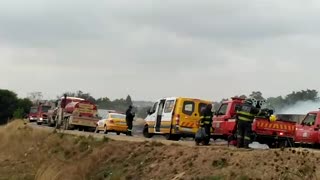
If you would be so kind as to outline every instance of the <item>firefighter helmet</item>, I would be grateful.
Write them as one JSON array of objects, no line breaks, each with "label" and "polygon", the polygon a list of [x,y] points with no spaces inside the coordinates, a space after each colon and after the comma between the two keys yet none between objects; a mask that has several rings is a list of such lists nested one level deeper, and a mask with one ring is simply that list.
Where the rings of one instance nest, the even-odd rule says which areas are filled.
[{"label": "firefighter helmet", "polygon": [[257,100],[253,98],[249,98],[245,100],[244,99],[244,103],[249,104],[255,106],[257,104]]},{"label": "firefighter helmet", "polygon": [[271,115],[269,118],[270,121],[273,122],[277,120],[275,119],[277,119],[275,115]]}]

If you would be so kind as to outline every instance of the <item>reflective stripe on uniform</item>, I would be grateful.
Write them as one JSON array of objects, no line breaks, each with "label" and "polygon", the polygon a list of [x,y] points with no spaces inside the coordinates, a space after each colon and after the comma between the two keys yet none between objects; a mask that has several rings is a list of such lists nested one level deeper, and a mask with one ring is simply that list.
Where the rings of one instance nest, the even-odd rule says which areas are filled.
[{"label": "reflective stripe on uniform", "polygon": [[245,117],[239,116],[239,118],[238,116],[239,120],[246,121],[251,121],[253,120]]},{"label": "reflective stripe on uniform", "polygon": [[211,119],[211,116],[200,116],[200,119]]},{"label": "reflective stripe on uniform", "polygon": [[239,120],[246,121],[253,121],[254,117],[254,115],[250,113],[241,111],[237,111],[238,116]]},{"label": "reflective stripe on uniform", "polygon": [[251,138],[247,136],[245,136],[244,139],[247,140],[251,140]]},{"label": "reflective stripe on uniform", "polygon": [[237,112],[239,115],[246,116],[249,118],[252,117],[250,118],[254,118],[254,115],[250,113],[242,111],[239,111]]}]

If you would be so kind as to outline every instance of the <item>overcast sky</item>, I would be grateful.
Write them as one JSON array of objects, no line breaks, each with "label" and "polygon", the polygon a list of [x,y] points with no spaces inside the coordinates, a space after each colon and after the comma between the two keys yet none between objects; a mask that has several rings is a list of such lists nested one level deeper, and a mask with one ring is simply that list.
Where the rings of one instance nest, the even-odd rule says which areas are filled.
[{"label": "overcast sky", "polygon": [[153,100],[166,96],[187,96],[217,101],[224,97],[249,93],[255,90],[261,90],[266,97],[271,96],[284,95],[292,91],[310,88],[319,90],[320,43],[320,1],[314,0],[303,1],[298,0],[185,0],[38,0],[0,0],[0,88],[13,90],[21,97],[25,97],[29,92],[42,91],[45,98],[54,98],[63,92],[80,90],[91,93],[95,97],[120,98],[130,94],[134,100]]}]

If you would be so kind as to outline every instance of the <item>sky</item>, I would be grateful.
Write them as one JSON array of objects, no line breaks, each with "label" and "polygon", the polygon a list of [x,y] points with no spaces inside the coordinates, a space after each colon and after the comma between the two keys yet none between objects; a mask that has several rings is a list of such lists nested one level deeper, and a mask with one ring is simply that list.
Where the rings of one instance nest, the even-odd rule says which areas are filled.
[{"label": "sky", "polygon": [[101,0],[97,1],[83,0],[0,0],[0,88],[13,90],[21,97],[26,97],[30,92],[41,91],[45,98],[54,98],[64,92],[77,91],[89,92],[95,97],[108,97],[112,99],[126,97],[129,93],[134,100],[153,100],[168,96],[183,96],[200,98],[215,101],[236,95],[249,94],[253,91],[261,91],[265,97],[283,95],[303,89],[320,89],[319,77],[320,57],[319,45],[320,39],[320,1],[312,0],[305,1],[295,0],[172,0]]}]

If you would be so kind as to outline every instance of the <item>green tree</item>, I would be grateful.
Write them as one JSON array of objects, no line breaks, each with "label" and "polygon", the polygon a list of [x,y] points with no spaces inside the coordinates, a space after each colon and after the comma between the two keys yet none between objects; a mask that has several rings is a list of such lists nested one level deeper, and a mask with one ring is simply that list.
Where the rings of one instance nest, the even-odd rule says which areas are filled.
[{"label": "green tree", "polygon": [[92,97],[90,93],[84,93],[83,91],[79,90],[75,92],[66,92],[56,98],[60,99],[65,94],[69,97],[75,97],[82,98],[89,101],[93,103],[96,103],[96,99],[93,97]]},{"label": "green tree", "polygon": [[274,97],[269,97],[267,100],[267,102],[270,108],[273,108],[276,112],[286,108],[289,106],[296,104],[297,102],[304,101],[317,101],[318,99],[318,91],[314,90],[306,89],[308,90],[294,91],[283,98],[282,96]]},{"label": "green tree", "polygon": [[112,101],[107,97],[103,97],[105,98],[101,98],[97,99],[96,103],[100,109],[107,109],[111,107],[112,107]]},{"label": "green tree", "polygon": [[23,110],[22,113],[23,117],[27,114],[28,114],[32,105],[33,105],[30,99],[26,98],[22,98],[24,99],[18,99],[17,106],[17,107],[22,109]]},{"label": "green tree", "polygon": [[126,104],[127,106],[132,105],[132,100],[130,95],[127,96],[125,102],[126,100]]},{"label": "green tree", "polygon": [[318,98],[318,91],[314,90],[306,89],[308,90],[303,90],[296,92],[294,91],[286,96],[284,100],[286,105],[291,105],[296,103],[300,101],[316,101]]},{"label": "green tree", "polygon": [[259,91],[254,91],[248,96],[251,98],[255,98],[257,100],[265,100],[265,98],[263,97],[261,92]]},{"label": "green tree", "polygon": [[267,98],[267,107],[277,111],[278,110],[282,109],[285,105],[285,101],[282,96],[277,96],[279,97],[271,97]]},{"label": "green tree", "polygon": [[147,111],[152,107],[150,106],[146,106],[148,107],[141,107],[137,108],[136,112],[136,116],[140,118],[144,118],[142,119],[146,118],[148,114],[147,115]]},{"label": "green tree", "polygon": [[24,111],[24,109],[20,107],[16,109],[13,113],[13,118],[18,119],[20,119],[24,117],[25,116]]},{"label": "green tree", "polygon": [[8,118],[12,118],[13,116],[13,114],[17,106],[18,99],[16,94],[13,92],[8,90],[2,89],[0,89],[0,124],[3,124],[8,121],[7,120]]},{"label": "green tree", "polygon": [[120,98],[122,99],[116,99],[112,101],[107,97],[97,99],[96,102],[96,103],[100,109],[117,110],[115,111],[125,112],[130,104],[131,106],[132,104],[132,100],[129,94],[126,98],[127,99]]},{"label": "green tree", "polygon": [[42,100],[43,97],[42,92],[32,92],[28,94],[28,99],[29,99],[34,103],[36,104],[37,103]]}]

